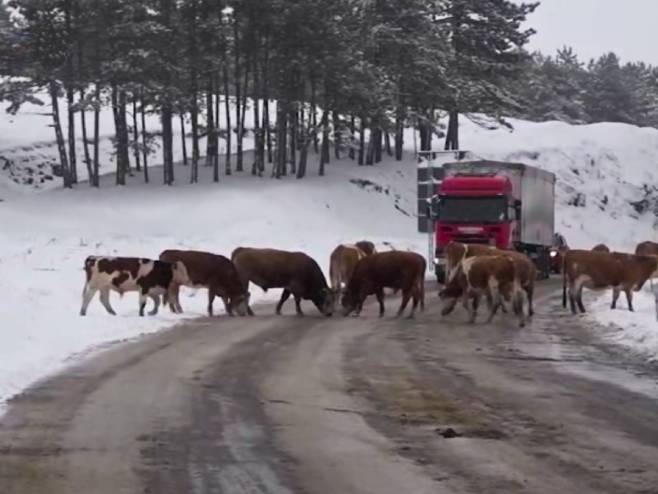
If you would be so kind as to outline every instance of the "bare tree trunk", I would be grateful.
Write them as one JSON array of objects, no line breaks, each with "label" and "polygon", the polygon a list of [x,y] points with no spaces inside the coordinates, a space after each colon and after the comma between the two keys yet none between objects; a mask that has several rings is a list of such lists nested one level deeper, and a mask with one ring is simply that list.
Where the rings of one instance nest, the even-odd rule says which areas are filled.
[{"label": "bare tree trunk", "polygon": [[297,134],[298,114],[296,110],[292,110],[289,115],[290,125],[289,133],[290,137],[289,155],[290,171],[291,174],[296,174],[296,166]]},{"label": "bare tree trunk", "polygon": [[75,127],[74,90],[73,86],[69,86],[66,91],[67,97],[68,136],[69,167],[70,173],[70,178],[71,184],[76,184],[78,181],[76,147]]},{"label": "bare tree trunk", "polygon": [[271,134],[270,116],[269,107],[269,100],[267,96],[264,101],[264,120],[266,123],[266,143],[267,147],[268,163],[272,164],[273,160],[273,150]]},{"label": "bare tree trunk", "polygon": [[325,107],[323,114],[321,123],[322,129],[322,146],[320,160],[319,173],[320,177],[325,175],[325,166],[329,161],[329,129],[328,116],[329,110]]},{"label": "bare tree trunk", "polygon": [[100,100],[100,96],[101,92],[100,83],[96,82],[95,87],[94,119],[94,131],[93,154],[93,172],[92,185],[95,187],[99,187],[99,142],[100,138],[99,134],[100,126],[100,109],[101,105]]},{"label": "bare tree trunk", "polygon": [[215,73],[215,111],[216,129],[213,147],[214,154],[213,159],[219,168],[220,143],[220,133],[221,129],[220,118],[220,108],[221,104],[220,99],[221,95],[220,82],[221,76],[218,69]]},{"label": "bare tree trunk", "polygon": [[55,81],[51,81],[49,85],[49,89],[51,100],[53,123],[56,135],[56,139],[60,160],[60,165],[62,172],[63,186],[70,189],[71,185],[66,147],[62,130],[60,117],[58,97],[58,89]]},{"label": "bare tree trunk", "polygon": [[212,75],[208,75],[208,84],[206,90],[206,121],[207,125],[206,144],[206,157],[205,166],[208,167],[213,166],[213,160],[214,154],[213,147],[215,128],[213,95],[214,93]]},{"label": "bare tree trunk", "polygon": [[375,155],[374,158],[375,163],[381,162],[382,158],[382,144],[383,146],[382,137],[382,129],[379,125],[374,131],[375,135],[374,150]]},{"label": "bare tree trunk", "polygon": [[137,95],[133,94],[132,102],[133,138],[133,152],[135,160],[135,167],[138,172],[141,171],[140,155],[138,143],[139,144],[138,116],[137,99]]},{"label": "bare tree trunk", "polygon": [[366,127],[366,120],[363,114],[360,118],[360,132],[359,141],[358,164],[359,166],[363,166],[365,163],[365,136],[367,128]]},{"label": "bare tree trunk", "polygon": [[115,125],[116,143],[116,185],[126,185],[126,174],[129,170],[128,132],[126,117],[126,96],[125,91],[119,89],[116,84],[112,86],[112,107]]},{"label": "bare tree trunk", "polygon": [[231,160],[231,149],[232,137],[231,118],[229,92],[229,84],[227,63],[225,61],[223,70],[224,88],[226,123],[226,152],[225,175],[232,175]]},{"label": "bare tree trunk", "polygon": [[286,164],[287,144],[287,116],[288,112],[286,110],[287,105],[286,102],[281,100],[277,100],[277,153],[275,178],[279,178],[287,174]]},{"label": "bare tree trunk", "polygon": [[404,131],[403,120],[400,109],[396,114],[395,127],[395,157],[397,161],[401,161],[403,155],[404,135]]},{"label": "bare tree trunk", "polygon": [[173,112],[169,102],[165,101],[163,104],[161,111],[162,133],[164,176],[164,185],[173,185],[175,179],[174,175],[173,158],[173,125],[172,127]]},{"label": "bare tree trunk", "polygon": [[142,136],[143,154],[144,176],[145,183],[149,183],[148,162],[148,146],[146,126],[146,111],[145,109],[146,107],[143,94],[143,88],[140,92],[141,121],[142,127]]},{"label": "bare tree trunk", "polygon": [[301,179],[306,176],[307,164],[308,151],[311,141],[309,137],[307,127],[303,126],[300,130],[300,150],[299,165],[298,165],[296,178]]},{"label": "bare tree trunk", "polygon": [[200,155],[199,146],[198,123],[198,96],[196,84],[196,74],[193,78],[192,104],[191,109],[191,121],[192,143],[192,161],[190,175],[190,183],[198,183],[199,155]]},{"label": "bare tree trunk", "polygon": [[456,110],[451,110],[449,114],[449,121],[445,144],[445,150],[459,150],[459,112]]},{"label": "bare tree trunk", "polygon": [[184,119],[184,114],[180,112],[179,119],[180,117],[181,139],[183,159],[183,165],[186,166],[188,165],[187,147],[186,138],[186,133]]},{"label": "bare tree trunk", "polygon": [[[316,84],[315,79],[312,75],[310,80],[311,84],[311,126],[316,129],[318,125],[317,118],[317,113],[316,90]],[[314,148],[316,155],[319,151],[318,133],[314,132],[313,138]]]},{"label": "bare tree trunk", "polygon": [[356,134],[356,128],[355,117],[352,113],[350,121],[350,130],[351,140],[349,150],[349,158],[353,160],[355,159],[355,152],[354,145]]},{"label": "bare tree trunk", "polygon": [[342,144],[341,139],[341,125],[338,113],[334,110],[332,113],[332,120],[334,128],[334,152],[336,160],[340,160],[340,149]]},{"label": "bare tree trunk", "polygon": [[384,132],[385,146],[386,152],[389,157],[394,155],[393,154],[393,153],[391,145],[390,135],[387,129]]},{"label": "bare tree trunk", "polygon": [[262,143],[263,139],[261,133],[260,110],[259,106],[260,84],[258,67],[256,58],[254,58],[254,62],[253,73],[254,77],[253,84],[253,108],[254,130],[254,163],[252,169],[252,175],[262,176],[262,173],[264,169],[263,156],[260,152],[263,150]]},{"label": "bare tree trunk", "polygon": [[[90,186],[93,185],[92,174],[93,176],[93,171],[88,139],[86,121],[86,112],[83,105],[81,107],[80,114],[83,143],[83,147],[87,172],[88,179]],[[82,105],[86,97],[83,89],[80,89],[80,101]]]}]

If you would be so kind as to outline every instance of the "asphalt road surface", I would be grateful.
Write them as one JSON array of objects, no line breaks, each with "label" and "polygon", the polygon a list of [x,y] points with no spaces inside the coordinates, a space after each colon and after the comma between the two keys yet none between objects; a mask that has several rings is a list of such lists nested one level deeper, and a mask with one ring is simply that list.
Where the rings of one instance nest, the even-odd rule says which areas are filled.
[{"label": "asphalt road surface", "polygon": [[441,319],[435,292],[428,292],[427,311],[412,321],[391,319],[399,300],[387,299],[388,316],[379,320],[375,304],[366,307],[361,318],[321,317],[305,303],[307,317],[273,316],[271,306],[257,307],[257,317],[203,319],[111,349],[36,386],[14,399],[0,424],[0,494],[231,493],[385,494],[460,493],[658,493],[658,369],[620,350],[599,342],[585,319],[572,317],[560,308],[556,282],[544,282],[537,292],[537,315],[528,327],[519,330],[512,316],[499,316],[493,325],[468,325],[462,308]]}]

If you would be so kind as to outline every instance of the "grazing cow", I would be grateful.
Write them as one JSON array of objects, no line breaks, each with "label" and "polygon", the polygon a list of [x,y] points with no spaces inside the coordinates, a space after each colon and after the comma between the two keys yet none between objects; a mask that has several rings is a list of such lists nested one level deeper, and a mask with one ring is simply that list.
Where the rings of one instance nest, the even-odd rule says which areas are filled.
[{"label": "grazing cow", "polygon": [[174,295],[179,285],[190,283],[185,266],[181,263],[173,263],[140,258],[124,257],[105,257],[89,256],[85,261],[84,268],[86,275],[86,281],[83,291],[83,299],[80,315],[86,315],[87,308],[96,291],[100,291],[100,299],[107,312],[113,315],[117,314],[110,305],[109,297],[110,289],[122,293],[129,291],[139,291],[139,315],[143,316],[147,298],[151,298],[155,305],[149,315],[157,314],[161,295],[167,294],[170,298]]},{"label": "grazing cow", "polygon": [[[444,308],[442,314],[446,314],[454,307],[453,300],[457,297],[461,297],[465,309],[470,312],[470,323],[475,322],[477,311],[481,297],[485,295],[489,308],[489,317],[487,322],[491,322],[503,300],[510,302],[519,321],[520,328],[525,325],[525,317],[523,311],[523,292],[514,259],[508,255],[484,255],[469,257],[461,262],[455,274],[439,294],[441,300],[449,300],[449,306]],[[470,307],[468,301],[472,301]]]},{"label": "grazing cow", "polygon": [[[506,255],[513,259],[518,278],[522,288],[526,294],[528,302],[528,314],[531,318],[534,314],[533,298],[534,300],[534,290],[537,274],[537,270],[533,261],[526,254],[511,250],[500,250],[488,246],[477,244],[463,244],[455,242],[451,242],[446,248],[446,257],[452,265],[453,275],[458,271],[460,261],[468,258],[485,255]],[[457,294],[452,298],[452,302],[446,300],[450,297],[445,296],[444,315],[449,314],[454,308],[458,301],[461,294]],[[501,305],[503,312],[506,312],[505,306]],[[454,293],[454,286],[451,292]]]},{"label": "grazing cow", "polygon": [[567,298],[569,299],[571,311],[575,314],[579,309],[582,313],[586,312],[582,299],[582,292],[585,287],[595,290],[613,289],[613,300],[610,308],[615,309],[617,300],[621,291],[625,292],[628,303],[629,310],[633,312],[632,297],[632,291],[639,291],[648,279],[656,277],[658,268],[658,257],[616,253],[596,252],[581,250],[570,250],[565,254],[563,266],[563,307],[567,307]]},{"label": "grazing cow", "polygon": [[376,247],[375,247],[374,243],[370,241],[363,240],[355,243],[356,247],[357,247],[367,255],[371,255],[377,253]]},{"label": "grazing cow", "polygon": [[424,279],[426,267],[425,257],[412,252],[390,251],[365,257],[358,262],[343,294],[341,302],[346,316],[355,311],[358,316],[362,309],[365,299],[372,294],[376,295],[380,308],[380,318],[385,313],[383,288],[391,288],[395,290],[402,290],[402,302],[397,314],[397,318],[403,313],[407,306],[410,298],[414,298],[410,317],[412,317],[420,301],[421,310],[424,310]]},{"label": "grazing cow", "polygon": [[637,255],[649,255],[658,256],[658,243],[650,241],[645,241],[640,243],[636,246],[635,253]]},{"label": "grazing cow", "polygon": [[[223,301],[228,314],[232,316],[234,312],[243,317],[247,312],[249,295],[244,286],[237,270],[233,263],[226,257],[206,252],[189,250],[164,250],[159,257],[160,261],[175,262],[181,261],[185,266],[190,280],[188,286],[195,288],[208,288],[208,315],[213,316],[213,300],[218,295]],[[175,298],[168,301],[179,312],[183,312],[179,299],[179,290],[177,286]],[[164,303],[168,300],[165,294]]]},{"label": "grazing cow", "polygon": [[366,257],[366,253],[356,245],[349,245],[341,244],[335,248],[330,257],[330,274],[331,286],[335,293],[340,294],[347,284],[352,275],[355,267],[359,260]]},{"label": "grazing cow", "polygon": [[611,252],[608,246],[604,244],[596,244],[591,250],[594,252],[607,252],[607,253]]},{"label": "grazing cow", "polygon": [[[271,249],[262,249],[239,247],[233,251],[231,258],[239,272],[245,291],[250,281],[266,291],[271,288],[283,288],[282,296],[276,308],[276,314],[280,314],[283,304],[292,294],[295,299],[297,315],[303,315],[300,305],[302,299],[311,300],[321,313],[327,316],[331,316],[334,310],[335,298],[334,292],[329,288],[325,277],[315,260],[301,252],[293,252]],[[249,307],[249,313],[254,314]]]}]

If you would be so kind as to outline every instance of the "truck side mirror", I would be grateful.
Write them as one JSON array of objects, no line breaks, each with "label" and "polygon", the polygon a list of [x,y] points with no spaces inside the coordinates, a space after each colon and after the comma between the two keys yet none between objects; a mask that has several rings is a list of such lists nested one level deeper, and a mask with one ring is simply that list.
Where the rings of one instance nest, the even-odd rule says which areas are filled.
[{"label": "truck side mirror", "polygon": [[438,195],[434,195],[427,199],[428,207],[428,216],[433,220],[438,219],[439,211],[439,199]]}]

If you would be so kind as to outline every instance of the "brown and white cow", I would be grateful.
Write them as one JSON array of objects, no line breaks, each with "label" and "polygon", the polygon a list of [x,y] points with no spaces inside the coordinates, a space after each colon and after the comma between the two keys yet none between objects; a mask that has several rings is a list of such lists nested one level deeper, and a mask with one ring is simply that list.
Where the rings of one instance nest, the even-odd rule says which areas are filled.
[{"label": "brown and white cow", "polygon": [[601,243],[594,246],[591,250],[594,252],[611,252],[608,246],[604,244]]},{"label": "brown and white cow", "polygon": [[363,240],[355,243],[356,247],[357,247],[367,255],[371,255],[377,253],[376,247],[375,246],[373,242],[365,240]]},{"label": "brown and white cow", "polygon": [[[311,300],[322,314],[330,316],[334,313],[335,295],[328,285],[325,277],[317,262],[303,252],[292,252],[273,249],[265,249],[238,247],[233,252],[231,258],[240,275],[245,290],[250,282],[260,287],[265,291],[272,288],[283,288],[282,296],[276,308],[276,314],[280,314],[282,306],[291,294],[295,297],[297,315],[303,315],[300,304],[302,299]],[[249,313],[254,314],[249,307]]]},{"label": "brown and white cow", "polygon": [[[477,244],[464,244],[455,242],[451,242],[446,248],[446,257],[454,266],[452,273],[453,277],[459,268],[459,263],[465,259],[478,256],[505,255],[511,257],[514,262],[517,275],[522,288],[526,295],[528,303],[528,314],[531,318],[534,314],[534,307],[533,303],[534,295],[534,290],[537,274],[537,270],[535,264],[528,256],[520,252],[509,250],[500,250],[489,246]],[[450,314],[459,300],[460,294],[456,294],[451,303],[446,296],[444,303],[444,310],[445,314]],[[506,311],[504,304],[500,306],[505,313]]]},{"label": "brown and white cow", "polygon": [[342,244],[334,249],[330,256],[330,278],[331,286],[336,294],[340,294],[347,285],[353,273],[355,267],[359,260],[366,257],[366,253],[356,245]]},{"label": "brown and white cow", "polygon": [[166,294],[170,297],[174,296],[178,286],[189,282],[185,266],[181,263],[173,263],[141,258],[89,256],[85,261],[84,267],[86,278],[82,296],[82,304],[80,315],[86,315],[88,305],[97,291],[100,291],[100,300],[109,314],[117,315],[110,304],[109,295],[111,290],[122,294],[129,291],[139,291],[139,315],[143,316],[147,298],[151,298],[155,305],[149,315],[157,314],[160,302],[160,296]]},{"label": "brown and white cow", "polygon": [[358,262],[343,294],[341,302],[346,316],[355,311],[358,316],[362,309],[365,299],[372,294],[376,295],[380,308],[380,318],[384,313],[384,287],[402,291],[402,302],[397,314],[397,318],[404,312],[410,299],[414,299],[410,316],[412,318],[419,303],[424,311],[424,279],[426,267],[426,262],[424,257],[416,253],[399,251],[389,251],[364,257]]},{"label": "brown and white cow", "polygon": [[628,303],[629,310],[633,312],[632,297],[632,292],[640,290],[646,281],[658,275],[658,257],[618,253],[595,252],[582,250],[570,250],[565,254],[563,266],[563,307],[567,307],[567,298],[569,299],[571,311],[575,314],[578,310],[582,313],[586,312],[582,299],[582,293],[584,288],[595,290],[613,289],[613,297],[611,308],[615,308],[620,292],[624,290]]},{"label": "brown and white cow", "polygon": [[523,293],[520,281],[513,258],[507,255],[483,255],[470,257],[461,261],[453,276],[446,286],[439,294],[440,299],[449,301],[449,305],[443,309],[442,314],[446,315],[454,306],[453,300],[457,297],[461,297],[464,307],[470,314],[469,323],[475,322],[481,297],[485,295],[489,308],[489,316],[487,322],[491,322],[503,300],[511,303],[515,314],[518,318],[520,327],[525,326],[525,318],[523,310]]},{"label": "brown and white cow", "polygon": [[[213,316],[213,300],[217,295],[223,300],[227,313],[232,316],[234,312],[243,317],[247,312],[249,295],[244,286],[235,265],[226,257],[207,252],[190,250],[164,250],[159,257],[160,261],[175,262],[181,261],[185,266],[189,279],[189,284],[184,285],[194,288],[208,288],[208,315]],[[169,300],[165,294],[164,303],[174,304],[178,312],[183,312],[179,299],[179,291],[177,287],[175,299]]]}]

